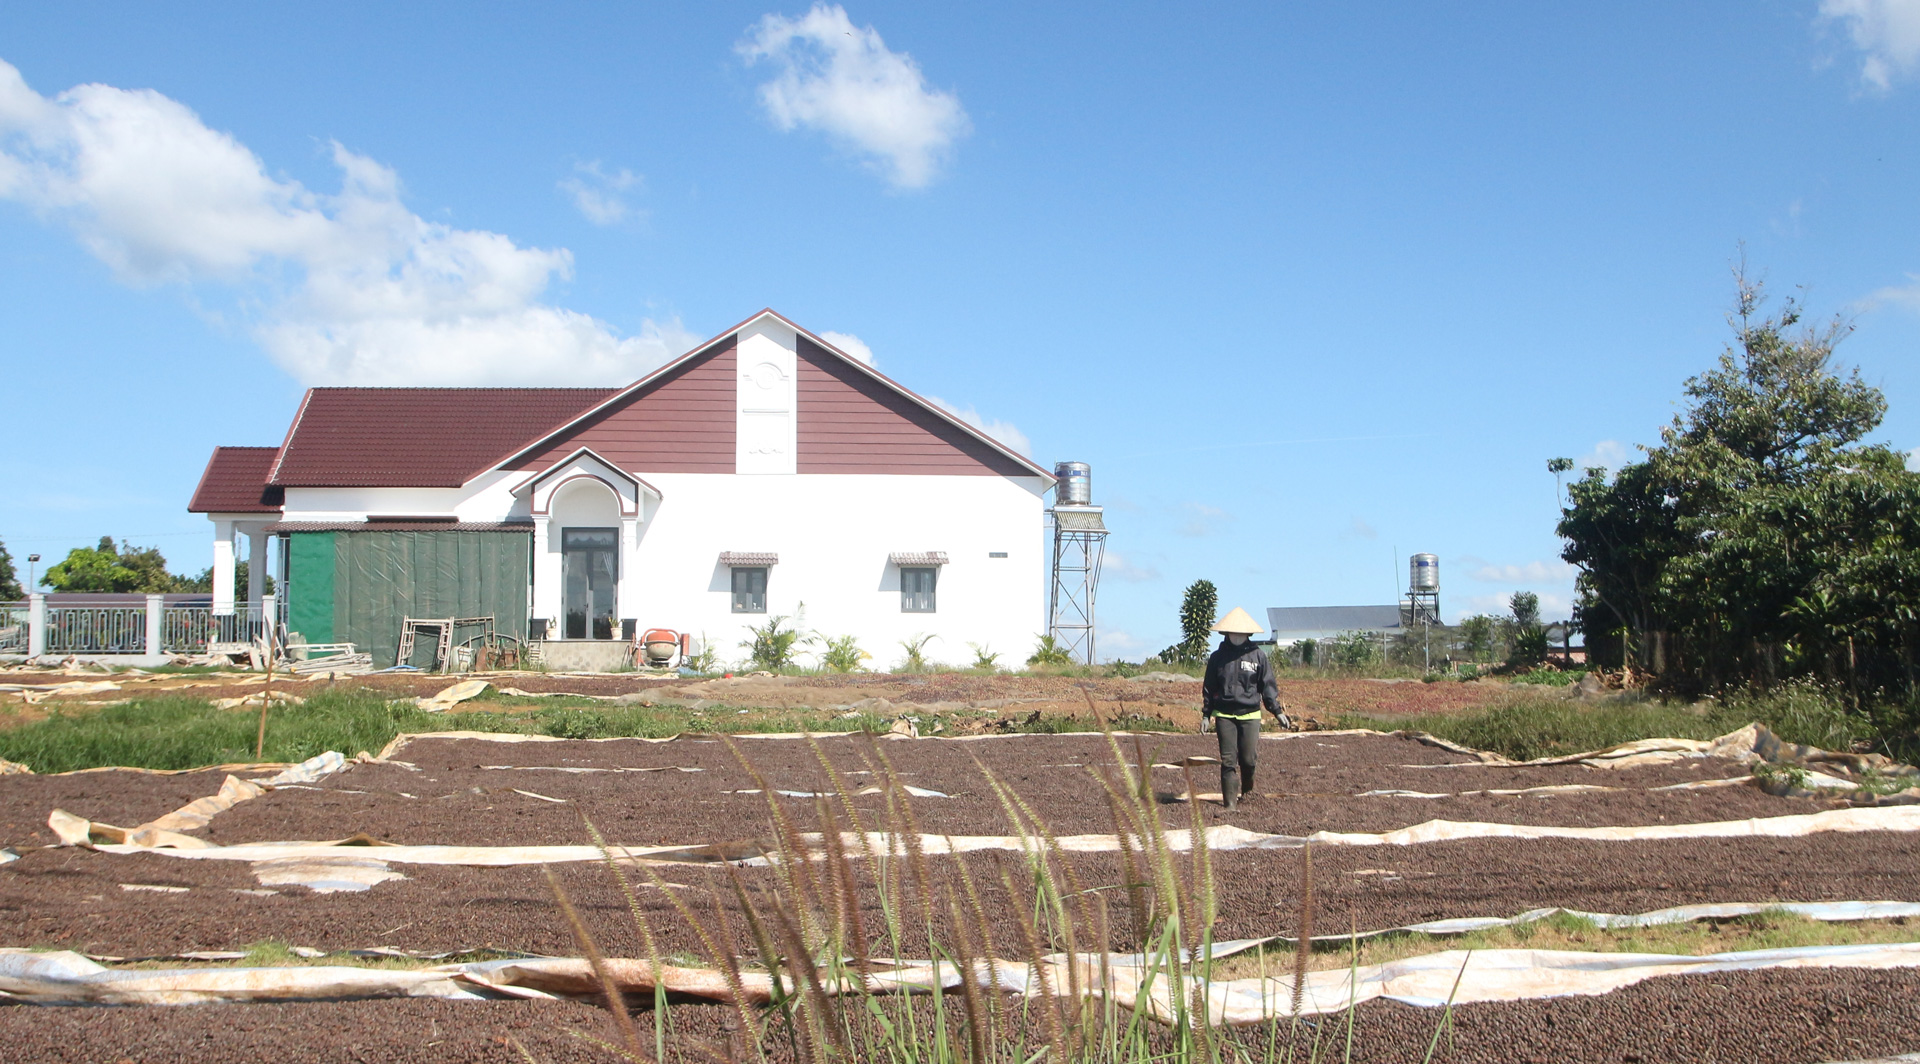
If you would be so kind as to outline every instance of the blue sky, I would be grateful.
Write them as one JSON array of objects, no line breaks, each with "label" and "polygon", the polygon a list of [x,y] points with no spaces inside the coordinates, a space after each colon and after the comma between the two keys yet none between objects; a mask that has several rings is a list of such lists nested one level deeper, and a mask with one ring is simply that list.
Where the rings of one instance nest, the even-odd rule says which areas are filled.
[{"label": "blue sky", "polygon": [[1103,652],[1138,658],[1173,641],[1181,589],[1200,576],[1219,584],[1224,608],[1390,601],[1416,549],[1440,555],[1446,614],[1490,610],[1522,587],[1563,615],[1572,575],[1559,560],[1551,456],[1615,464],[1672,416],[1682,383],[1722,349],[1734,261],[1857,327],[1840,354],[1889,395],[1882,440],[1920,448],[1920,0],[1779,0],[1574,9],[1571,5],[962,5],[407,5],[334,4],[310,13],[101,4],[0,10],[0,357],[9,460],[0,466],[0,540],[53,559],[106,533],[161,547],[181,571],[208,565],[210,528],[183,508],[212,445],[278,443],[302,388],[312,383],[619,383],[764,306],[867,347],[882,370],[1025,444],[1040,461],[1087,460],[1114,531],[1100,601]]}]

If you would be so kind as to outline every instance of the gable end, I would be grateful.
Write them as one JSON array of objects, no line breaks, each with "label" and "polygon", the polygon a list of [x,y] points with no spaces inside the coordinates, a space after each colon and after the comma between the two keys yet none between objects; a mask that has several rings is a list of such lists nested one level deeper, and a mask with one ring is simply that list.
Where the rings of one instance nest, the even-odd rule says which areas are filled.
[{"label": "gable end", "polygon": [[802,332],[797,340],[798,472],[838,474],[927,474],[1032,477],[1035,471],[819,345]]}]

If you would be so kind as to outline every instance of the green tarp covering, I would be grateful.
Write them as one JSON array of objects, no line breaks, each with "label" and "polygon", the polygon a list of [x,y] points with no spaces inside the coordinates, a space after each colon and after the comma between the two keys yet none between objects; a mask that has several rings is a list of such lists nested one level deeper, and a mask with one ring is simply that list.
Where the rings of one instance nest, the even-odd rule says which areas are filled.
[{"label": "green tarp covering", "polygon": [[[494,617],[498,632],[524,639],[530,581],[530,532],[450,531],[345,531],[293,534],[290,552],[290,627],[312,642],[350,641],[373,656],[375,667],[393,666],[403,618]],[[427,637],[410,662],[427,668],[432,664],[433,642]],[[480,632],[472,628],[457,633],[457,642]],[[330,548],[330,566],[321,561]]]},{"label": "green tarp covering", "polygon": [[331,532],[295,533],[289,537],[287,559],[288,629],[301,634],[308,643],[334,643],[334,602],[335,534]]}]

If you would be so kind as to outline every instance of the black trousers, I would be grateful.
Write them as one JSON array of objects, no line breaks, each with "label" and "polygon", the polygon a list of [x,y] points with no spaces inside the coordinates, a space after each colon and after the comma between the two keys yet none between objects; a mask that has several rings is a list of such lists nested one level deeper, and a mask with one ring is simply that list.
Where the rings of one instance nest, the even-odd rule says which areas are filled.
[{"label": "black trousers", "polygon": [[1252,791],[1260,723],[1259,717],[1237,720],[1215,715],[1214,721],[1219,750],[1223,799]]}]

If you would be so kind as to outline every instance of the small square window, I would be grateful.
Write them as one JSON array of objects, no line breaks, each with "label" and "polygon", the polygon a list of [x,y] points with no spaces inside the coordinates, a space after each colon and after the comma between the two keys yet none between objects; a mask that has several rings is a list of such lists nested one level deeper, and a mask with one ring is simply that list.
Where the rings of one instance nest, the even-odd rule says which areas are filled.
[{"label": "small square window", "polygon": [[936,612],[936,598],[935,594],[938,567],[901,567],[902,612],[931,613]]},{"label": "small square window", "polygon": [[733,567],[732,572],[732,613],[767,613],[766,594],[768,575],[768,567]]}]

